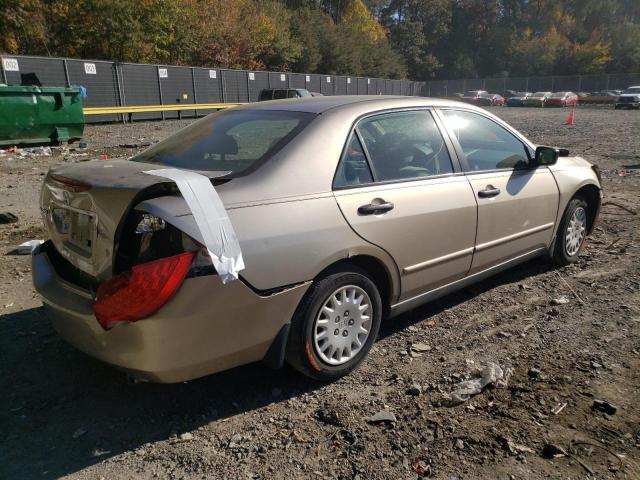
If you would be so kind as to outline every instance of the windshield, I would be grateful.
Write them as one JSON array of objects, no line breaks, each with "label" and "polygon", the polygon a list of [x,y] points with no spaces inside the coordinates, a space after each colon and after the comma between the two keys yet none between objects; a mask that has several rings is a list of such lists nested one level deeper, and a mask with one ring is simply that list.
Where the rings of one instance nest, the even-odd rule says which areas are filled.
[{"label": "windshield", "polygon": [[239,176],[243,172],[257,167],[280,150],[314,118],[315,114],[291,111],[247,110],[226,110],[206,117],[194,123],[145,151],[131,158],[132,161],[142,162],[195,170],[225,172],[230,177]]},{"label": "windshield", "polygon": [[640,94],[640,87],[631,87],[626,89],[621,93],[626,94]]}]

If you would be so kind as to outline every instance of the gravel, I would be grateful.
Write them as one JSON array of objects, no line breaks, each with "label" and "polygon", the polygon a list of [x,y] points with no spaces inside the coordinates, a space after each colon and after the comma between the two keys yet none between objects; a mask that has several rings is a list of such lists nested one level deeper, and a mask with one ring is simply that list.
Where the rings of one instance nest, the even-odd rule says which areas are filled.
[{"label": "gravel", "polygon": [[[32,287],[29,257],[0,255],[0,426],[0,478],[183,478],[288,478],[367,479],[584,478],[591,470],[598,479],[636,479],[640,462],[640,351],[640,250],[639,245],[640,217],[613,204],[640,211],[640,112],[578,108],[575,127],[563,126],[569,111],[560,109],[497,108],[492,110],[539,144],[562,146],[600,165],[607,196],[599,224],[576,265],[553,270],[544,260],[532,261],[383,324],[379,338],[366,362],[349,376],[327,385],[308,381],[287,368],[275,372],[258,363],[179,385],[130,384],[123,374],[73,349],[56,336]],[[5,253],[27,240],[45,238],[36,201],[43,176],[50,166],[92,158],[128,156],[188,124],[189,120],[87,126],[85,148],[51,148],[51,155],[0,155],[0,211],[16,215],[17,222],[0,225],[0,246]],[[513,372],[506,388],[488,388],[453,408],[437,401],[470,377],[473,366],[493,363]]]}]

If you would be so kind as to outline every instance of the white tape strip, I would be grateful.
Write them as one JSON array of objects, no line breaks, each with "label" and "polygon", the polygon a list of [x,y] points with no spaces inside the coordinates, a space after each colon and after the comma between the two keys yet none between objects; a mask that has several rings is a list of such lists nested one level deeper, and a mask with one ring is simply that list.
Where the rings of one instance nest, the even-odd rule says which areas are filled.
[{"label": "white tape strip", "polygon": [[174,181],[191,211],[197,224],[214,266],[224,284],[238,278],[239,271],[245,268],[244,262],[238,240],[225,208],[220,198],[208,177],[194,172],[169,168],[146,171],[143,173],[167,178]]}]

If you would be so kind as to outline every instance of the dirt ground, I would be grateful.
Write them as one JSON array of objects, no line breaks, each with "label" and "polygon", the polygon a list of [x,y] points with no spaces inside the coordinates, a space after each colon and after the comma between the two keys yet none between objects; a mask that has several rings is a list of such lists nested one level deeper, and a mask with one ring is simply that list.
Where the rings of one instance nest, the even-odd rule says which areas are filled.
[{"label": "dirt ground", "polygon": [[[328,385],[305,380],[288,368],[275,372],[258,363],[194,381],[175,385],[133,384],[121,373],[78,352],[56,336],[31,285],[29,256],[5,255],[22,241],[44,237],[37,202],[42,177],[51,165],[90,158],[126,156],[136,151],[135,145],[157,141],[190,121],[170,121],[87,127],[88,149],[55,150],[52,156],[19,157],[15,154],[0,156],[0,212],[13,212],[20,221],[0,228],[0,478],[146,479],[150,478],[345,479],[412,479],[426,477],[449,480],[484,479],[640,479],[640,217],[609,202],[602,208],[600,223],[576,265],[555,270],[542,260],[533,261],[383,324],[380,337],[368,359],[350,376]],[[607,201],[640,212],[640,112],[578,108],[575,127],[563,126],[568,110],[499,108],[492,110],[538,143],[565,147],[602,167]],[[506,388],[489,389],[456,407],[442,406],[439,400],[474,367],[490,362],[513,371]],[[608,401],[618,407],[613,415],[591,409],[595,399]],[[382,410],[394,413],[394,422],[371,423],[368,418]],[[561,456],[544,458],[551,444]]]}]

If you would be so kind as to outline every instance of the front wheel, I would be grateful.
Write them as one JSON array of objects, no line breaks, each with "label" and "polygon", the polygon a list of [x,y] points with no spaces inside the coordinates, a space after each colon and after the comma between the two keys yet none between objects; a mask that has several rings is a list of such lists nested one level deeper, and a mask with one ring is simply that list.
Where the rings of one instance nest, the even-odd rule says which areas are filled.
[{"label": "front wheel", "polygon": [[580,197],[574,197],[568,204],[561,221],[557,234],[553,254],[553,261],[557,264],[563,266],[572,263],[576,261],[586,239],[588,224],[588,206],[586,201]]},{"label": "front wheel", "polygon": [[381,322],[382,304],[378,290],[365,272],[355,267],[351,267],[329,275],[315,282],[302,300],[294,316],[288,341],[286,357],[288,363],[306,376],[319,380],[332,380],[348,374],[359,365],[371,348],[377,336]]}]

